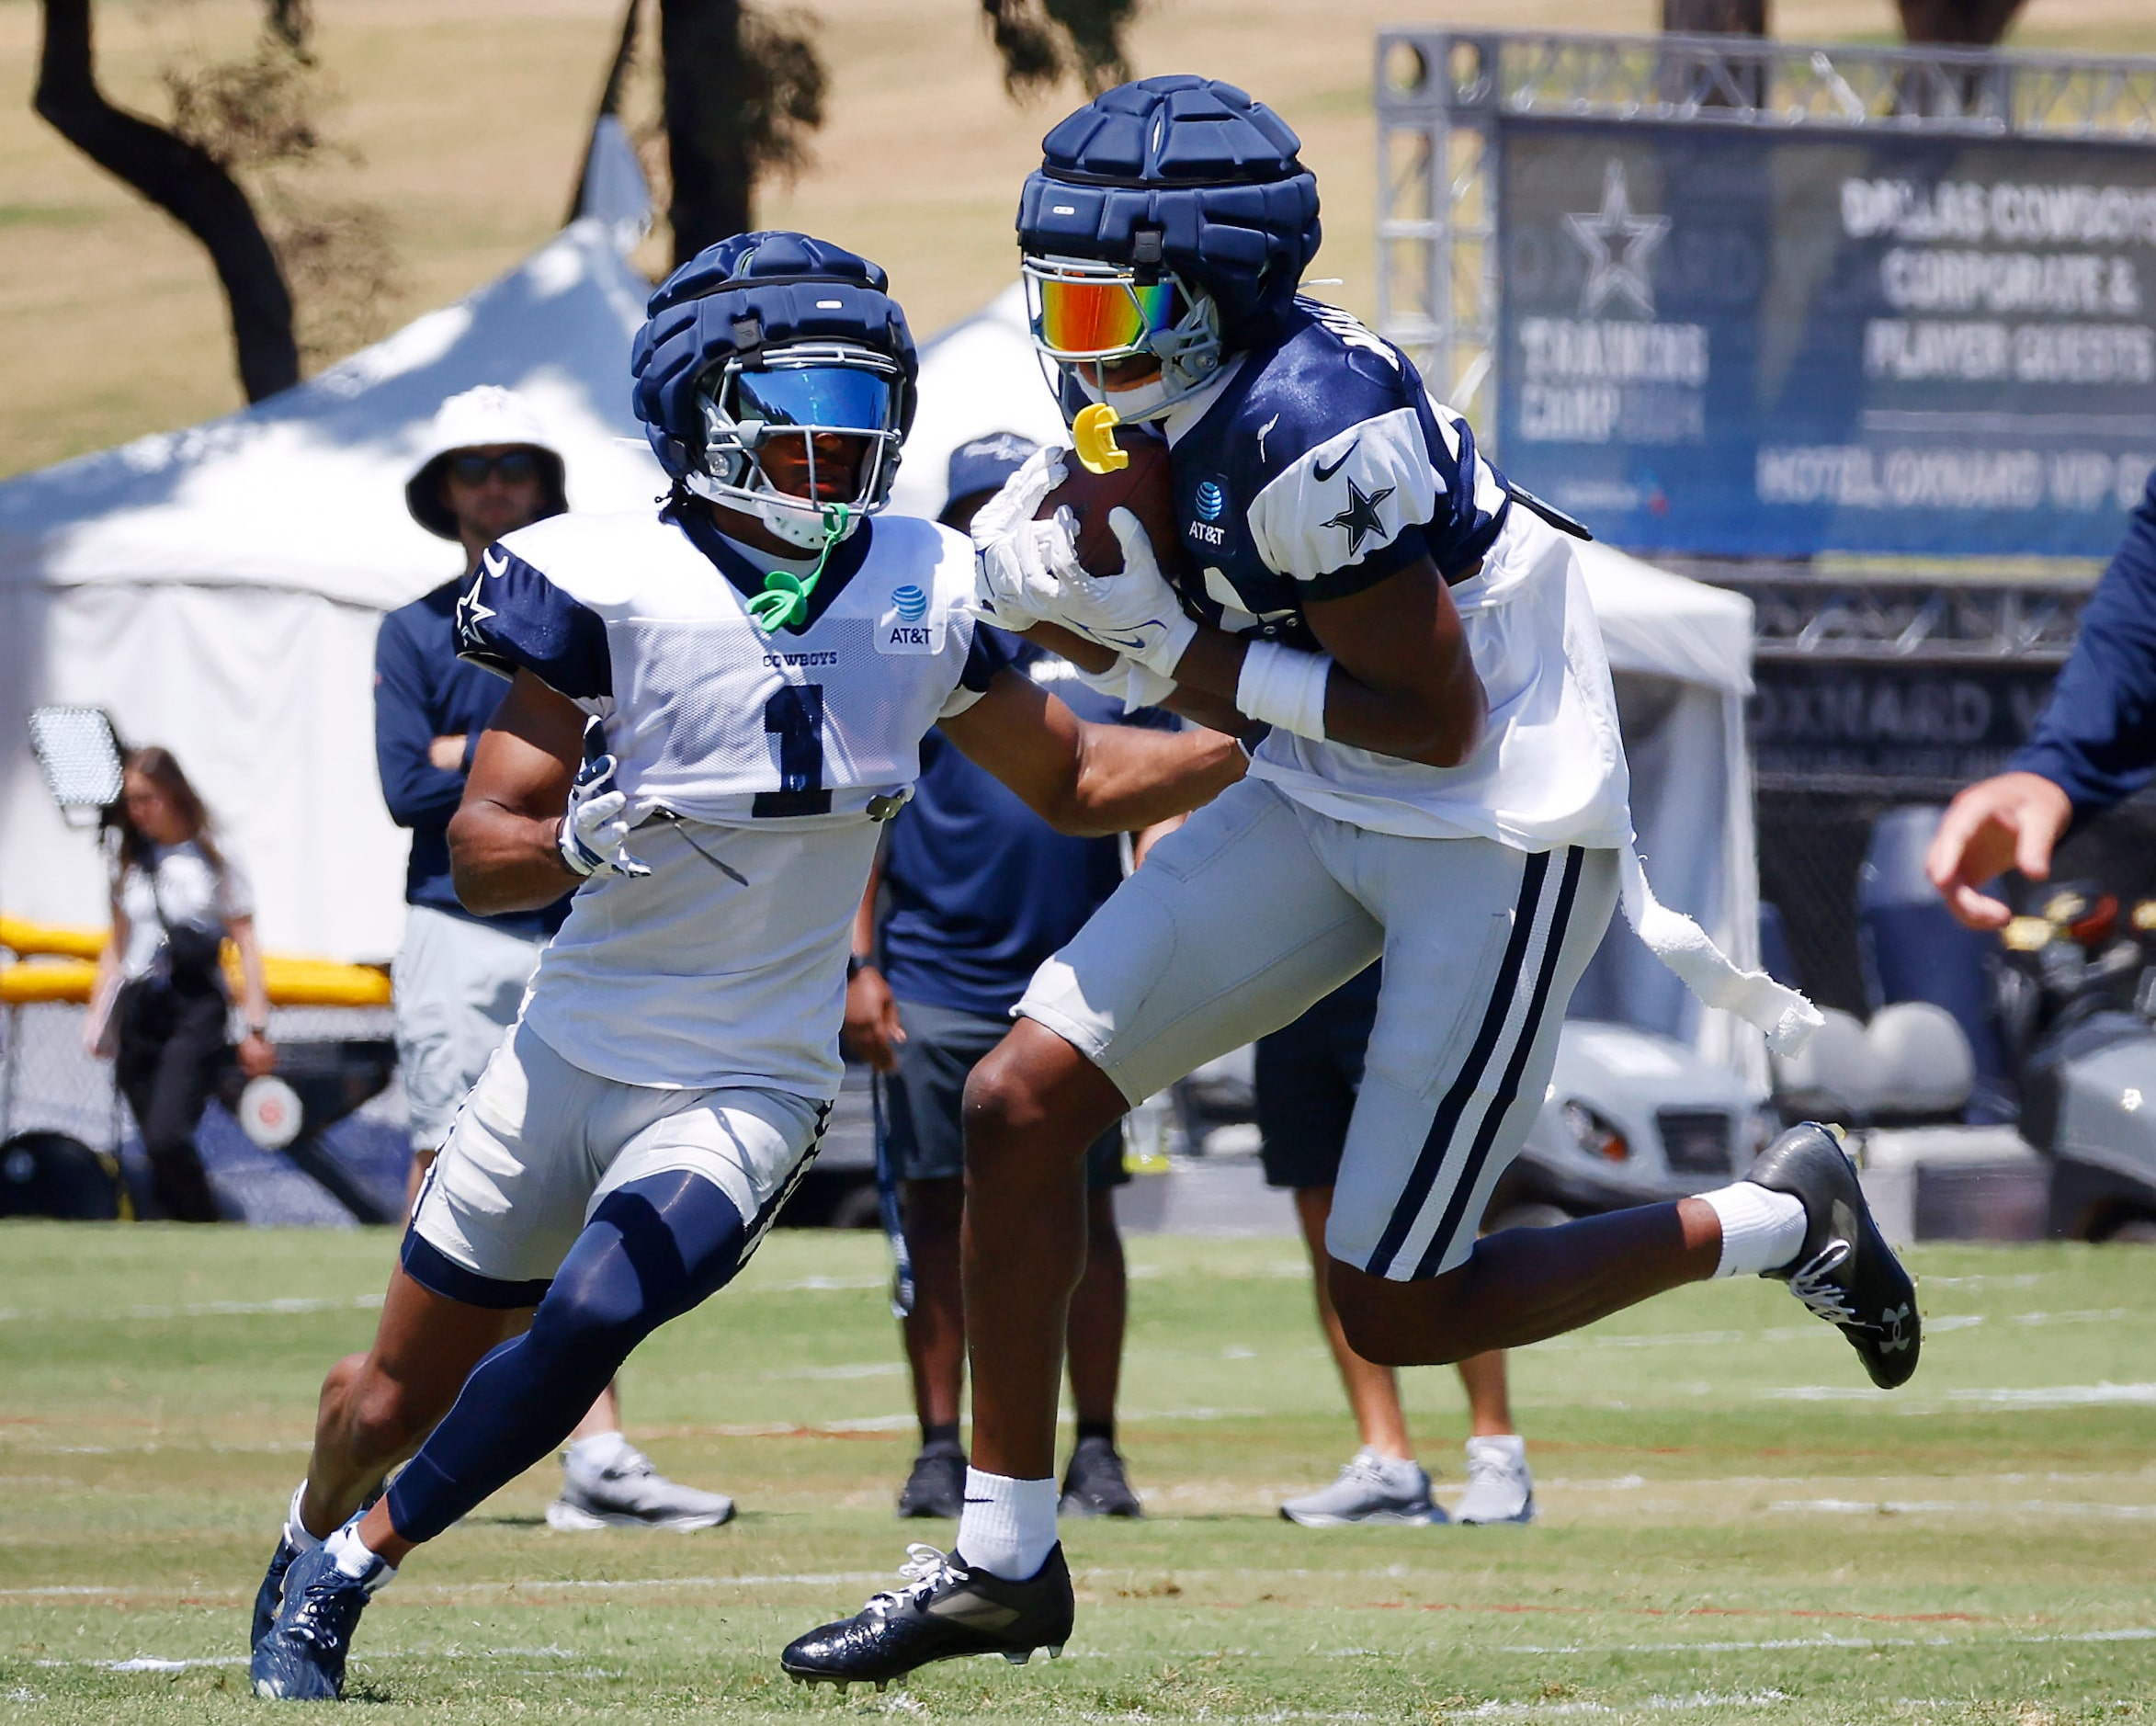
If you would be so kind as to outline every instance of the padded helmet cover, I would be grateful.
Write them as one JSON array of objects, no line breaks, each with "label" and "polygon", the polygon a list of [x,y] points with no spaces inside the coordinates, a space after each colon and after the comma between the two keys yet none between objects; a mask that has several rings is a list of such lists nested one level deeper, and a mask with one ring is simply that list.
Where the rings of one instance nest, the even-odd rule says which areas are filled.
[{"label": "padded helmet cover", "polygon": [[678,480],[697,467],[703,454],[704,426],[696,386],[714,368],[732,358],[800,342],[842,342],[862,346],[898,363],[904,377],[899,414],[902,437],[913,422],[918,358],[902,311],[888,293],[888,276],[878,265],[835,245],[793,232],[771,231],[736,235],[704,249],[664,280],[647,303],[647,320],[634,342],[631,359],[633,409],[654,452],[671,477]]},{"label": "padded helmet cover", "polygon": [[1137,261],[1140,231],[1159,232],[1161,267],[1213,296],[1229,348],[1243,348],[1263,341],[1288,307],[1322,238],[1315,176],[1299,162],[1299,138],[1277,115],[1237,87],[1186,74],[1140,79],[1109,90],[1057,125],[1043,141],[1043,165],[1024,185],[1017,221],[1021,250],[1028,255],[1084,258],[1128,265]]}]

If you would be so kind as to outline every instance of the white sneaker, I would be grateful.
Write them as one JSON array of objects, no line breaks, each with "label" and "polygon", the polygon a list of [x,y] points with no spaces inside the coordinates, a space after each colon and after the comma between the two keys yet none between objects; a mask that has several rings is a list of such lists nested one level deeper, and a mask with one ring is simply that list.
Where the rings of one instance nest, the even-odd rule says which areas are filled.
[{"label": "white sneaker", "polygon": [[673,1482],[658,1473],[647,1457],[623,1442],[612,1460],[603,1467],[589,1466],[573,1449],[564,1456],[562,1493],[547,1508],[546,1522],[556,1530],[586,1531],[610,1527],[630,1527],[690,1531],[719,1526],[732,1519],[736,1510],[732,1498]]},{"label": "white sneaker", "polygon": [[1534,1520],[1533,1483],[1522,1439],[1516,1436],[1469,1438],[1466,1444],[1468,1488],[1452,1514],[1455,1521],[1469,1525],[1510,1523],[1526,1524]]},{"label": "white sneaker", "polygon": [[1413,1460],[1384,1458],[1367,1448],[1356,1454],[1330,1486],[1280,1505],[1279,1516],[1301,1526],[1317,1527],[1360,1524],[1425,1525],[1446,1521],[1445,1513],[1431,1500],[1428,1475]]}]

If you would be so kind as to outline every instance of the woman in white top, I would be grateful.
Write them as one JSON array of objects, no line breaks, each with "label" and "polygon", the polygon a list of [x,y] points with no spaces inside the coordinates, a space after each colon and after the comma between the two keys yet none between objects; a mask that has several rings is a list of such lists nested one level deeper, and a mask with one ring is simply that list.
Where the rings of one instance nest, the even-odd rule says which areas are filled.
[{"label": "woman in white top", "polygon": [[169,751],[146,746],[127,755],[121,799],[106,812],[106,831],[117,838],[112,891],[112,937],[101,956],[93,1024],[96,1053],[116,1058],[116,1079],[141,1127],[159,1208],[171,1220],[217,1221],[220,1216],[192,1136],[218,1077],[234,1055],[225,1033],[230,1004],[219,959],[221,943],[230,937],[242,961],[245,1035],[237,1050],[238,1064],[250,1077],[268,1073],[274,1064],[260,952],[255,937],[251,893],[244,874],[218,845],[203,804]]}]

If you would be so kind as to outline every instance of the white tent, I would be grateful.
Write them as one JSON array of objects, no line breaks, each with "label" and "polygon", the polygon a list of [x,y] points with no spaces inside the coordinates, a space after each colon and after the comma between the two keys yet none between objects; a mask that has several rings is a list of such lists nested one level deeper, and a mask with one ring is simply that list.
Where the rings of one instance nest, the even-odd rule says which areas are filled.
[{"label": "white tent", "polygon": [[[1632,774],[1638,845],[1660,900],[1694,916],[1728,955],[1748,969],[1758,963],[1756,854],[1742,703],[1751,691],[1752,606],[1742,596],[1670,573],[1605,545],[1583,546],[1584,573],[1617,679]],[[894,508],[932,517],[945,505],[948,456],[960,443],[1004,429],[1043,441],[1062,439],[1063,426],[1029,341],[1022,291],[1016,284],[981,311],[924,346],[918,415],[894,491]],[[1759,1035],[1728,1014],[1707,1011],[1632,936],[1620,916],[1575,997],[1574,1014],[1620,1020],[1671,1035],[1765,1085],[1765,1054]]]},{"label": "white tent", "polygon": [[580,220],[509,274],[301,385],[236,414],[0,483],[0,910],[40,921],[96,925],[107,916],[101,866],[87,835],[65,827],[45,795],[26,743],[24,715],[44,702],[104,706],[128,743],[170,746],[202,791],[255,885],[262,937],[272,948],[363,960],[390,957],[401,938],[405,839],[383,812],[372,754],[371,659],[380,614],[460,573],[462,553],[411,521],[402,494],[429,420],[445,397],[485,382],[526,392],[565,457],[571,506],[613,510],[650,502],[665,483],[628,409],[628,352],[650,288],[621,258],[613,222]]}]

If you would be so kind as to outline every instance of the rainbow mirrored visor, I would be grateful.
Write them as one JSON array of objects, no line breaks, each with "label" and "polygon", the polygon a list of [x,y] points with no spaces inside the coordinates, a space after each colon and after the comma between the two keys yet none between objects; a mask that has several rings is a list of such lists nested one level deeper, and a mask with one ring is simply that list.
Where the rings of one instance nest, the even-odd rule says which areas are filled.
[{"label": "rainbow mirrored visor", "polygon": [[1058,360],[1110,360],[1152,351],[1152,338],[1172,328],[1178,314],[1176,287],[1170,278],[1141,285],[1129,267],[1099,262],[1027,258],[1023,260],[1030,327],[1037,349]]}]

